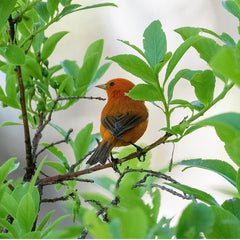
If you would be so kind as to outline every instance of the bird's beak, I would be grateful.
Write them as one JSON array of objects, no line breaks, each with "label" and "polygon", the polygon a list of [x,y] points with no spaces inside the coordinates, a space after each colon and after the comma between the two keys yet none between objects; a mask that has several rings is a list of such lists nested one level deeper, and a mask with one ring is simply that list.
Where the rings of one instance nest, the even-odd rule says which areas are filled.
[{"label": "bird's beak", "polygon": [[106,90],[107,89],[107,85],[105,84],[100,84],[102,85],[97,85],[94,87],[100,88]]}]

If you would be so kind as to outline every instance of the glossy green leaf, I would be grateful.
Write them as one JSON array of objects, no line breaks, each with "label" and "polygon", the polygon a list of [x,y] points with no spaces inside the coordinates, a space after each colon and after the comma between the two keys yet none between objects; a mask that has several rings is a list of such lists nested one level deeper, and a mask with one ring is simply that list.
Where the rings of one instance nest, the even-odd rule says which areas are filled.
[{"label": "glossy green leaf", "polygon": [[237,173],[236,182],[236,186],[239,193],[240,193],[240,168],[239,168]]},{"label": "glossy green leaf", "polygon": [[18,46],[13,44],[14,45],[10,45],[6,48],[5,55],[5,56],[8,62],[13,64],[16,65],[21,65],[25,63],[25,57],[24,50]]},{"label": "glossy green leaf", "polygon": [[84,95],[86,92],[97,71],[100,61],[102,55],[104,40],[103,42],[103,38],[92,43],[88,48],[84,56],[83,64],[81,68],[78,76],[77,85],[78,95]]},{"label": "glossy green leaf", "polygon": [[214,206],[211,206],[213,214],[214,214],[214,221],[212,229],[213,230],[205,234],[206,238],[219,239],[239,239],[240,237],[240,220],[228,211],[222,208]]},{"label": "glossy green leaf", "polygon": [[213,224],[214,219],[214,215],[212,212],[211,208],[202,203],[198,203],[194,202],[190,204],[184,209],[184,210],[181,216],[178,224],[177,227],[176,237],[182,239],[198,239],[202,238],[201,232],[202,233],[207,233],[211,231]]},{"label": "glossy green leaf", "polygon": [[193,159],[189,160],[184,160],[178,163],[178,165],[183,165],[191,167],[196,167],[206,169],[215,172],[226,179],[228,181],[234,186],[236,187],[236,182],[237,172],[231,165],[224,161],[213,159]]},{"label": "glossy green leaf", "polygon": [[162,26],[159,20],[155,21],[153,21],[145,30],[143,35],[144,39],[143,40],[143,44],[145,52],[146,57],[150,63],[153,68],[155,68],[157,64],[161,62],[164,58],[167,49],[167,45],[166,36],[163,30],[162,31]]},{"label": "glossy green leaf", "polygon": [[222,207],[226,210],[230,212],[240,220],[240,199],[238,198],[231,198],[233,199],[229,199],[225,201],[224,202],[222,205]]},{"label": "glossy green leaf", "polygon": [[42,60],[46,60],[53,52],[57,44],[68,32],[64,31],[60,32],[58,32],[49,37],[44,44],[43,47],[41,56]]},{"label": "glossy green leaf", "polygon": [[213,72],[209,70],[206,70],[201,73],[198,73],[194,75],[190,82],[191,82],[191,84],[194,88],[195,89],[195,93],[200,102],[207,106],[212,102],[214,93],[215,85],[215,78]]},{"label": "glossy green leaf", "polygon": [[215,199],[209,194],[205,192],[198,189],[187,186],[188,185],[169,183],[164,183],[166,184],[180,190],[185,193],[188,194],[195,196],[200,200],[210,205],[214,205],[219,206],[219,205]]},{"label": "glossy green leaf", "polygon": [[141,59],[138,57],[134,55],[128,54],[130,55],[124,54],[120,55],[117,55],[107,59],[109,59],[117,63],[120,67],[129,72],[137,77],[138,77],[147,83],[154,84],[157,80],[153,70]]},{"label": "glossy green leaf", "polygon": [[91,123],[87,125],[82,129],[80,130],[75,139],[74,144],[74,152],[76,160],[77,161],[81,159],[87,152],[89,148],[91,141],[91,133],[93,128],[93,124]]},{"label": "glossy green leaf", "polygon": [[156,89],[153,85],[147,84],[138,84],[132,89],[131,89],[127,95],[131,98],[135,100],[148,101],[162,101],[163,99],[162,93],[159,92],[157,88]]},{"label": "glossy green leaf", "polygon": [[16,99],[17,91],[16,86],[17,88],[17,82],[18,82],[16,73],[14,69],[15,69],[14,65],[10,65],[8,68],[6,76],[6,88],[5,86],[7,96],[12,99],[17,101]]}]

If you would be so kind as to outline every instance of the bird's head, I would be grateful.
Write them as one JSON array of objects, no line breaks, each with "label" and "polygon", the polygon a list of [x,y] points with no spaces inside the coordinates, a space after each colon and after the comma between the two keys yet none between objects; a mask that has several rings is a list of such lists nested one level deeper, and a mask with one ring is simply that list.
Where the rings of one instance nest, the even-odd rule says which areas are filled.
[{"label": "bird's head", "polygon": [[110,80],[105,84],[95,86],[97,87],[106,90],[107,94],[108,94],[108,98],[112,96],[123,96],[131,90],[135,85],[130,81],[126,79],[121,78],[118,78]]}]

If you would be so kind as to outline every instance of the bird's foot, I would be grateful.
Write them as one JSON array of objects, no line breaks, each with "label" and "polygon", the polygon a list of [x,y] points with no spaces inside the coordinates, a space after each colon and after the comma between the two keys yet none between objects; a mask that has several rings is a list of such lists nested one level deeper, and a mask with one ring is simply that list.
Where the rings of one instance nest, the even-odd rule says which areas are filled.
[{"label": "bird's foot", "polygon": [[113,170],[118,173],[120,174],[120,172],[117,165],[118,163],[119,158],[118,160],[118,158],[114,158],[112,154],[113,153],[110,154],[111,158],[111,162],[113,163]]},{"label": "bird's foot", "polygon": [[[136,149],[137,151],[137,157],[140,162],[144,162],[145,160],[146,154],[147,153],[142,150],[144,149],[134,143],[130,142],[132,146],[133,145]],[[142,156],[142,160],[141,158]]]}]

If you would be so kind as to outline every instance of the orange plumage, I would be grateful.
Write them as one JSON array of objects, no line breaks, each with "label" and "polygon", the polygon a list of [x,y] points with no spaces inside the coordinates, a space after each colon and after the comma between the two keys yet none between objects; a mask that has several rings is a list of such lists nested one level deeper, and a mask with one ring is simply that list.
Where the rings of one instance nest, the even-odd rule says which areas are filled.
[{"label": "orange plumage", "polygon": [[113,147],[125,146],[136,142],[144,133],[147,127],[148,123],[148,111],[143,101],[137,101],[130,98],[126,95],[135,85],[128,80],[121,78],[117,78],[109,81],[106,84],[97,86],[106,90],[108,96],[108,100],[105,106],[102,111],[101,118],[100,132],[102,137],[102,140],[93,154],[86,163],[92,165],[98,162],[104,164],[110,154]]}]

